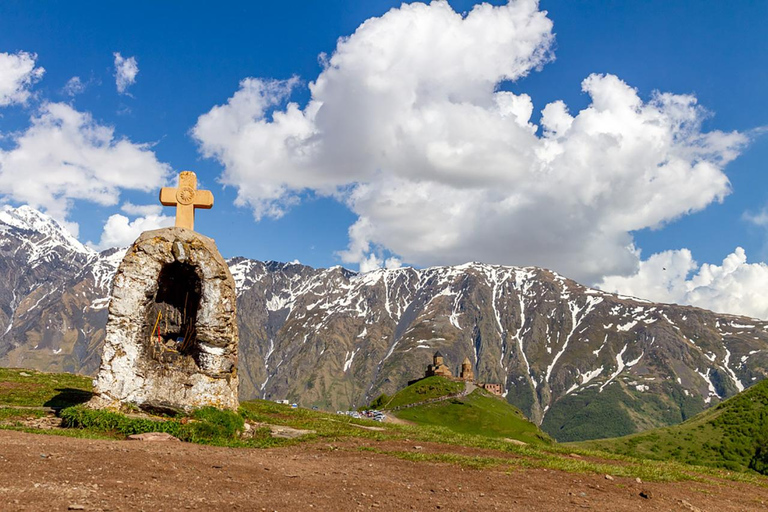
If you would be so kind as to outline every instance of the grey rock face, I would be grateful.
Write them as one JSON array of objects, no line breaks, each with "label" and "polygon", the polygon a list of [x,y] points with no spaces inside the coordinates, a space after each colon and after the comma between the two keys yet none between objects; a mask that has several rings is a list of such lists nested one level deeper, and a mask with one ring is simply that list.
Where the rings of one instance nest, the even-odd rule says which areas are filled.
[{"label": "grey rock face", "polygon": [[236,366],[238,349],[235,284],[226,263],[220,255],[213,240],[183,228],[167,228],[143,233],[126,254],[115,275],[100,369],[95,384],[96,397],[91,405],[98,407],[113,407],[122,403],[132,403],[143,407],[192,408],[210,405],[220,408],[236,409],[238,383]]}]

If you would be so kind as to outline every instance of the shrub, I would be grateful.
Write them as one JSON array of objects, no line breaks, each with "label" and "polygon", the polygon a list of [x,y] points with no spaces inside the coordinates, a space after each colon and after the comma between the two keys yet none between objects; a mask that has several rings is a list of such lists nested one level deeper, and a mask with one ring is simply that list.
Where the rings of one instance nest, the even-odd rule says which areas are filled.
[{"label": "shrub", "polygon": [[132,418],[119,413],[100,410],[93,410],[80,406],[65,408],[60,413],[63,427],[85,429],[110,432],[114,434],[129,435],[150,432],[164,432],[175,436],[184,441],[199,443],[221,444],[238,438],[239,433],[244,429],[244,418],[233,411],[224,411],[209,407],[202,408],[194,411],[191,416],[191,421],[184,421],[177,419],[158,420],[141,418]]}]

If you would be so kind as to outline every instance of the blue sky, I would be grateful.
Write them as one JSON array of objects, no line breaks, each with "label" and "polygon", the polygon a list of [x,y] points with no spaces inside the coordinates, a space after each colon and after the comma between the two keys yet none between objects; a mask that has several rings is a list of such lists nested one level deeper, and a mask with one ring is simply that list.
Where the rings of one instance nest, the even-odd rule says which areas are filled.
[{"label": "blue sky", "polygon": [[[197,213],[197,230],[215,238],[224,256],[241,255],[262,260],[299,261],[312,266],[344,265],[355,268],[354,257],[341,258],[340,251],[351,250],[349,229],[366,213],[349,203],[349,196],[303,185],[293,192],[294,201],[278,219],[268,215],[255,222],[253,197],[242,206],[235,206],[239,185],[221,186],[225,162],[205,155],[192,132],[200,117],[232,98],[245,78],[288,80],[298,78],[288,97],[304,109],[311,97],[309,86],[325,69],[320,55],[333,56],[338,38],[352,35],[365,20],[381,16],[402,3],[383,1],[308,1],[187,3],[132,2],[128,5],[100,2],[3,2],[0,6],[0,53],[36,53],[36,65],[45,68],[44,76],[29,87],[31,98],[0,108],[0,148],[12,152],[15,136],[26,131],[42,104],[62,102],[82,113],[91,113],[96,124],[113,127],[116,139],[125,138],[136,144],[148,144],[157,161],[178,170],[194,170],[205,187],[215,192],[215,209]],[[655,91],[693,95],[710,114],[702,117],[700,133],[737,131],[749,140],[738,149],[739,156],[722,168],[732,187],[722,202],[707,199],[703,209],[689,214],[670,213],[658,226],[624,230],[643,254],[633,264],[657,254],[687,248],[698,263],[718,264],[740,245],[752,263],[768,259],[765,222],[745,220],[745,215],[757,216],[768,203],[768,139],[759,132],[768,124],[768,103],[764,96],[768,79],[768,2],[689,2],[541,1],[539,7],[552,23],[551,59],[513,81],[500,80],[495,89],[529,95],[533,107],[530,122],[539,125],[543,107],[560,99],[574,116],[593,101],[582,89],[582,81],[594,73],[615,75],[647,102]],[[501,248],[473,253],[476,242],[465,237],[464,247],[445,249],[446,258],[423,256],[424,249],[407,250],[383,228],[366,238],[382,263],[389,257],[414,265],[457,263],[459,259],[489,260],[494,263],[560,265],[545,253],[521,253]],[[156,204],[156,192],[121,188],[118,204],[104,206],[82,199],[72,200],[66,219],[79,225],[80,240],[98,242],[105,223],[127,201],[137,205]],[[114,52],[136,59],[139,71],[124,95],[116,91]],[[586,281],[599,282],[599,272],[563,264],[558,269]],[[62,90],[74,75],[85,85],[83,92],[71,97]],[[472,11],[475,1],[449,1],[457,13]],[[283,111],[285,98],[264,111],[268,122],[273,110]],[[630,275],[626,261],[607,274]],[[15,206],[22,202],[7,192],[2,201]],[[685,276],[697,269],[681,262],[680,272]],[[636,291],[630,281],[614,285]],[[357,178],[343,184],[342,189],[354,188]]]}]

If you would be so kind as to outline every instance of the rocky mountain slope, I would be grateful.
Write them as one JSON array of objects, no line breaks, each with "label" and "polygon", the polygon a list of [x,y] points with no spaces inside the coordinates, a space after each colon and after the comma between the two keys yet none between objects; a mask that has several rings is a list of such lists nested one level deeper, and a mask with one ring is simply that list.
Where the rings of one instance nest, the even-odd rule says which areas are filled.
[{"label": "rocky mountain slope", "polygon": [[[506,398],[557,439],[570,440],[612,436],[679,422],[765,378],[768,370],[768,322],[675,305],[657,304],[590,289],[548,270],[469,263],[461,266],[414,269],[380,270],[360,275],[342,268],[314,269],[306,266],[235,258],[228,261],[238,289],[241,397],[289,398],[302,404],[332,409],[364,404],[382,392],[391,394],[422,373],[438,348],[453,367],[469,356],[479,380],[502,383]],[[0,333],[0,365],[92,373],[98,368],[111,277],[122,256],[122,251],[95,252],[81,245],[48,217],[25,206],[0,212]]]}]

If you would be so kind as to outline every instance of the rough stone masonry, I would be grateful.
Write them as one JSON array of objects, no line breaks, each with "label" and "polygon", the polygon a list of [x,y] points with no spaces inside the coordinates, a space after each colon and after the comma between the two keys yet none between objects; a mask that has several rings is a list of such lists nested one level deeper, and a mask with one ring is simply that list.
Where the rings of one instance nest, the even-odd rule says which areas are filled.
[{"label": "rough stone masonry", "polygon": [[212,240],[182,226],[144,232],[130,248],[119,267],[114,280],[101,364],[94,386],[95,396],[89,405],[99,408],[116,408],[123,404],[133,404],[148,410],[189,409],[205,406],[232,409],[238,408],[238,389],[237,368],[238,338],[235,284],[227,265]]}]

